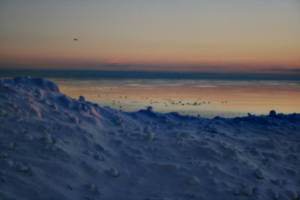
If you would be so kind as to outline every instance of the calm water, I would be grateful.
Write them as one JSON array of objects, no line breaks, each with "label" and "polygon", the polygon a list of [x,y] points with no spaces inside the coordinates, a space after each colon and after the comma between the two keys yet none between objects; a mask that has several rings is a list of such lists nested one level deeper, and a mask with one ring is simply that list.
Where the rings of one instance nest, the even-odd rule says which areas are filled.
[{"label": "calm water", "polygon": [[227,117],[247,116],[248,113],[259,115],[263,114],[267,115],[270,110],[276,110],[277,113],[300,113],[300,81],[257,81],[203,80],[189,80],[145,79],[92,79],[50,79],[58,84],[62,92],[74,98],[78,99],[79,95],[85,96],[86,100],[97,103],[101,106],[109,106],[112,108],[125,111],[136,111],[144,109],[148,106],[152,106],[154,111],[163,113],[172,112],[177,112],[181,114],[195,115],[200,115],[203,117],[211,118],[216,116]]}]

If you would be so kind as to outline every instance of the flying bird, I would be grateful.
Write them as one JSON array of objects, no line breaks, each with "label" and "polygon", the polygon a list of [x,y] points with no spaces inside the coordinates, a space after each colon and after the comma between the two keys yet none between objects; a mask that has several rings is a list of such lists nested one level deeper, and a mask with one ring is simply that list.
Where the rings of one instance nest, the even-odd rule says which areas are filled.
[{"label": "flying bird", "polygon": [[78,39],[76,38],[74,38],[74,41],[78,41]]}]

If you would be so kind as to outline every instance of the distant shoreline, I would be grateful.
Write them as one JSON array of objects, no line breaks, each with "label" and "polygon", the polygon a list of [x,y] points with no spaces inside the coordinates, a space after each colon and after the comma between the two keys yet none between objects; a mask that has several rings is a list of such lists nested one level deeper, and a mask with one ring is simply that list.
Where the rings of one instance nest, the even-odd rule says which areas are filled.
[{"label": "distant shoreline", "polygon": [[252,81],[259,80],[269,80],[284,81],[289,80],[296,81],[300,81],[300,74],[259,74],[237,73],[209,73],[187,72],[173,72],[135,71],[108,71],[86,70],[46,70],[24,69],[0,69],[0,74],[1,78],[11,78],[23,75],[28,75],[32,77],[53,78],[66,78],[89,79],[176,79],[211,80],[248,80]]}]

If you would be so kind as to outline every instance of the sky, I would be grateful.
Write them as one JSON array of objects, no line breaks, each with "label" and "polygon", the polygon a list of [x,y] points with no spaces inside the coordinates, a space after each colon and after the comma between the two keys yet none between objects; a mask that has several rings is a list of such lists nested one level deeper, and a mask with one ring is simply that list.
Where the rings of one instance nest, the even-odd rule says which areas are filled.
[{"label": "sky", "polygon": [[266,0],[262,1],[254,0],[166,0],[162,1],[156,0],[109,0],[89,0],[85,1],[77,0],[53,0],[49,1],[33,0],[0,0],[0,69],[66,69],[130,71],[130,70],[145,71],[211,72],[224,73],[232,72],[247,73],[300,73],[300,0]]}]

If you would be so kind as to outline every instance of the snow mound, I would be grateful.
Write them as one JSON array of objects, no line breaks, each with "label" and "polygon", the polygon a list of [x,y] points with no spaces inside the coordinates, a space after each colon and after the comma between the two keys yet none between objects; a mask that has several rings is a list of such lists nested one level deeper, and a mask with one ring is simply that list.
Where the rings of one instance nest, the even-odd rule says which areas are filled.
[{"label": "snow mound", "polygon": [[29,76],[21,76],[13,79],[12,82],[18,84],[31,85],[44,90],[49,91],[59,92],[59,90],[58,86],[54,83],[46,80],[42,78],[32,78]]},{"label": "snow mound", "polygon": [[180,115],[176,113],[163,114],[155,112],[153,107],[133,113],[128,113],[100,106],[87,101],[81,96],[78,101],[60,93],[56,84],[41,78],[19,77],[8,80],[0,79],[0,200],[29,199],[49,200],[58,199],[106,199],[138,200],[145,199],[229,199],[300,199],[300,114],[282,115],[272,110],[268,116],[255,116],[250,113],[248,117],[229,119],[217,117],[213,119]]}]

